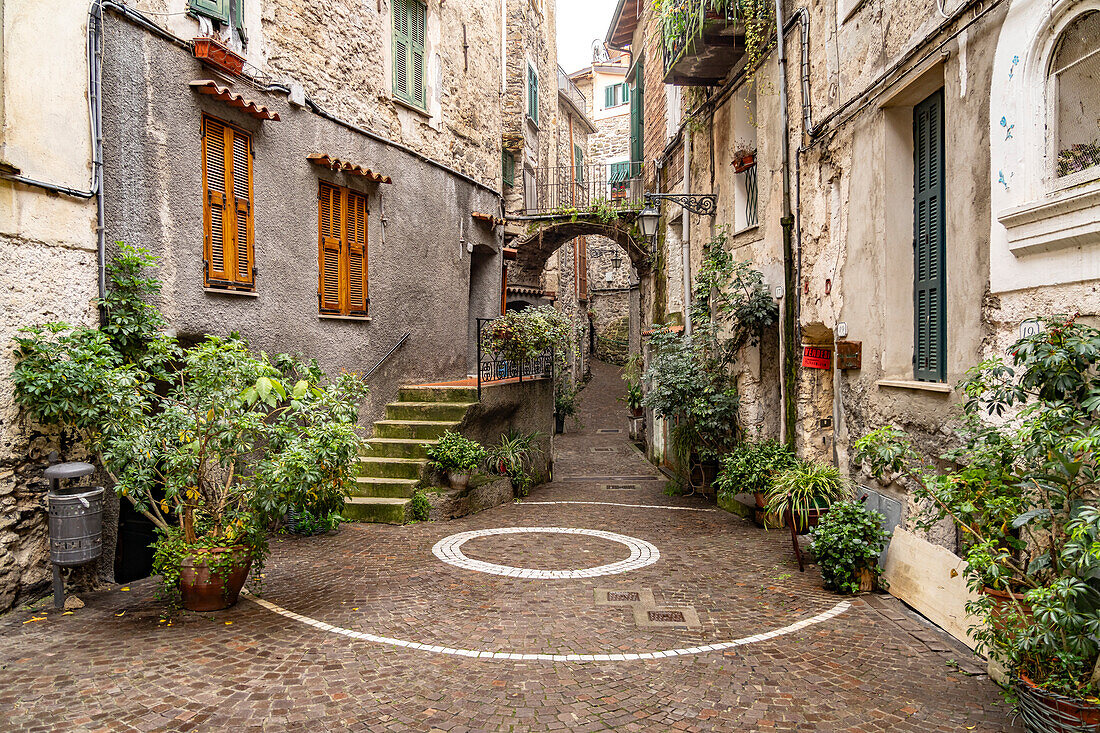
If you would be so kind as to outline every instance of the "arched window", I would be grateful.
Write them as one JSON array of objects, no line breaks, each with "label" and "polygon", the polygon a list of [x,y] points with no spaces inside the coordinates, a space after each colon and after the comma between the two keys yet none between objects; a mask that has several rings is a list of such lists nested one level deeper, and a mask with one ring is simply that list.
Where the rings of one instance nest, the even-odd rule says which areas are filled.
[{"label": "arched window", "polygon": [[1088,179],[1100,176],[1100,12],[1092,11],[1075,18],[1061,33],[1055,45],[1049,72],[1049,87],[1052,117],[1053,155],[1053,172],[1055,179],[1061,182],[1069,176]]}]

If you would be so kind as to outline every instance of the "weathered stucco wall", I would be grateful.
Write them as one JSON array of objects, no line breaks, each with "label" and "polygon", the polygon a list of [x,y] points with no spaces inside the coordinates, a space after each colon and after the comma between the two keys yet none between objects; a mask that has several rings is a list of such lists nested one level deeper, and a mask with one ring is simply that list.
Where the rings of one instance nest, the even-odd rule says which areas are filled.
[{"label": "weathered stucco wall", "polygon": [[[195,59],[127,23],[108,25],[105,118],[108,201],[107,238],[146,246],[162,257],[163,309],[179,335],[188,338],[238,331],[260,350],[301,352],[315,357],[326,370],[368,371],[407,329],[413,335],[371,380],[373,394],[364,416],[373,416],[400,383],[462,377],[467,372],[469,301],[499,304],[499,279],[474,284],[493,292],[471,299],[469,242],[480,252],[496,252],[496,234],[470,217],[472,211],[493,211],[497,196],[403,152],[291,105],[279,94],[266,95],[262,101],[282,116],[282,122],[258,122],[191,90],[185,82],[202,74]],[[200,124],[203,111],[253,133],[253,160],[256,297],[204,291]],[[317,190],[319,180],[352,187],[369,195],[368,241],[370,321],[318,316]],[[360,179],[312,167],[305,156],[319,151],[391,174],[394,184],[363,184]],[[144,66],[144,76],[132,76],[130,70]]]},{"label": "weathered stucco wall", "polygon": [[[79,447],[24,419],[15,405],[12,381],[14,338],[20,328],[58,320],[76,324],[95,323],[96,273],[95,202],[50,193],[21,184],[0,180],[0,330],[0,613],[19,601],[20,594],[48,582],[49,574],[43,470],[51,452],[57,451],[61,460],[78,460],[84,457]],[[31,0],[6,0],[1,11],[3,41],[0,45],[0,160],[29,178],[87,191],[91,181],[91,149],[86,81],[88,72],[85,50],[88,5],[81,3],[57,3],[44,13],[42,4]]]},{"label": "weathered stucco wall", "polygon": [[[395,100],[392,91],[392,3],[387,0],[338,0],[327,2],[300,2],[289,0],[244,0],[248,44],[240,49],[251,63],[281,82],[298,84],[325,110],[411,147],[424,154],[445,161],[457,169],[495,188],[500,185],[500,135],[484,133],[500,127],[502,13],[499,0],[465,0],[459,4],[428,0],[425,58],[426,110],[419,110]],[[140,0],[137,8],[167,15],[168,28],[187,39],[200,34],[200,23],[186,14],[187,0]]]}]

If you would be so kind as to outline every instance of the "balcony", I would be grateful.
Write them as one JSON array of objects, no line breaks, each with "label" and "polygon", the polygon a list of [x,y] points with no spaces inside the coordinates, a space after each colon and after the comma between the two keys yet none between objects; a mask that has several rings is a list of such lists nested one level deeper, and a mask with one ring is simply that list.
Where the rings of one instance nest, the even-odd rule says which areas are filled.
[{"label": "balcony", "polygon": [[714,86],[720,84],[745,54],[745,34],[744,15],[740,0],[672,0],[660,18],[664,55],[665,83],[680,86]]},{"label": "balcony", "polygon": [[540,217],[581,215],[608,210],[637,210],[643,206],[643,163],[637,162],[588,164],[579,166],[560,166],[530,169],[525,172],[524,210],[523,215]]},{"label": "balcony", "polygon": [[558,91],[571,101],[581,114],[586,114],[586,101],[582,92],[572,81],[562,67],[558,66]]}]

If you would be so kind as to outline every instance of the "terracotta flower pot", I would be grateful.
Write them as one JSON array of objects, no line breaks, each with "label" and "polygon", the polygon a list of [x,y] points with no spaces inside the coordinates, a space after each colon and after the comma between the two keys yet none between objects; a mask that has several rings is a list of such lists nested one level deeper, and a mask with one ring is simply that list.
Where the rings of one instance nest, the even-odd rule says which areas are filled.
[{"label": "terracotta flower pot", "polygon": [[991,622],[997,630],[1003,630],[1008,623],[1005,617],[1009,614],[1016,611],[1016,603],[1017,601],[1025,616],[1030,619],[1032,615],[1031,606],[1024,601],[1022,595],[999,590],[989,587],[984,587],[981,593],[993,599],[993,608],[991,612]]},{"label": "terracotta flower pot", "polygon": [[755,154],[748,154],[735,159],[732,162],[733,167],[735,172],[738,173],[744,172],[755,165]]},{"label": "terracotta flower pot", "polygon": [[245,59],[214,38],[206,37],[193,38],[194,56],[202,61],[234,75],[240,75],[243,71]]},{"label": "terracotta flower pot", "polygon": [[1075,733],[1088,730],[1100,730],[1100,706],[1083,700],[1069,697],[1040,688],[1023,673],[1014,682],[1018,698],[1018,710],[1028,733]]},{"label": "terracotta flower pot", "polygon": [[469,483],[470,477],[468,472],[448,471],[448,482],[452,488],[460,490],[466,489]]},{"label": "terracotta flower pot", "polygon": [[[251,552],[246,546],[237,546],[198,551],[182,559],[180,571],[180,588],[183,608],[194,611],[212,611],[221,610],[236,604],[252,563]],[[223,558],[228,553],[233,556],[227,573],[209,567],[209,560],[213,557]]]}]

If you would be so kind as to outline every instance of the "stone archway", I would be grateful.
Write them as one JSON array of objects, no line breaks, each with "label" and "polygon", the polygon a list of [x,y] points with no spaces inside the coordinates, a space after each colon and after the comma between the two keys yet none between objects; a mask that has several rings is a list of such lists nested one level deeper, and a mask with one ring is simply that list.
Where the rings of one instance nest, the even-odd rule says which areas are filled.
[{"label": "stone archway", "polygon": [[580,236],[603,236],[620,245],[640,278],[651,269],[651,257],[648,248],[634,236],[634,223],[617,220],[607,223],[582,218],[575,220],[551,220],[537,222],[538,228],[515,237],[509,245],[516,250],[515,266],[519,277],[537,278],[542,271],[549,257],[563,245]]}]

